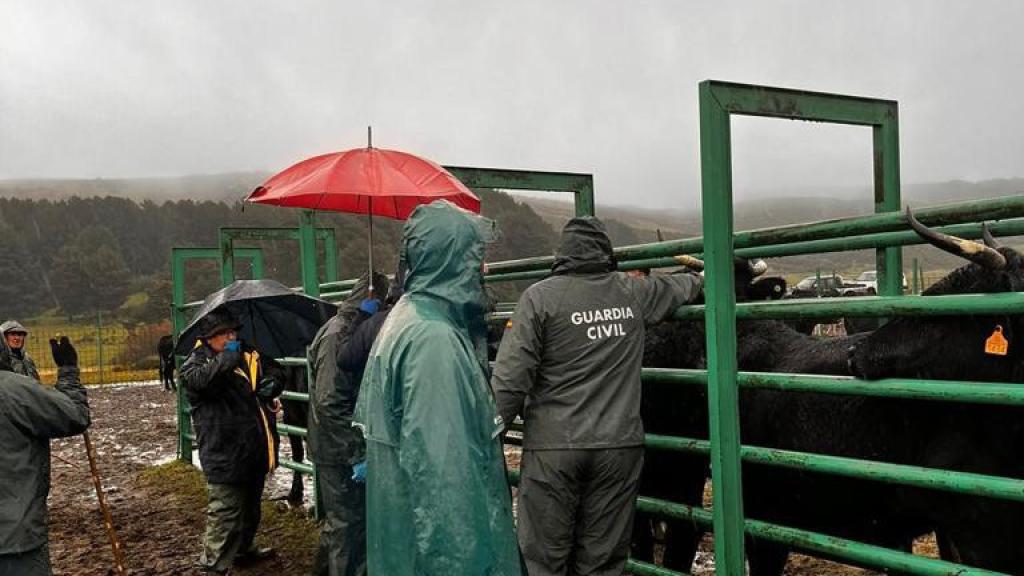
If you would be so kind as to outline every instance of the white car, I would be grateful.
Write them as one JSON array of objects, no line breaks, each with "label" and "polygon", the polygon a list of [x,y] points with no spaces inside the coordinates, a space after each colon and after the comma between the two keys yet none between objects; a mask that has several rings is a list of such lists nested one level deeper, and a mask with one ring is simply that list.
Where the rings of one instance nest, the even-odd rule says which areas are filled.
[{"label": "white car", "polygon": [[[861,273],[854,282],[861,284],[864,286],[861,290],[872,295],[877,293],[877,272],[874,270],[869,270]],[[908,288],[908,284],[904,273],[902,276],[902,287],[905,292]]]}]

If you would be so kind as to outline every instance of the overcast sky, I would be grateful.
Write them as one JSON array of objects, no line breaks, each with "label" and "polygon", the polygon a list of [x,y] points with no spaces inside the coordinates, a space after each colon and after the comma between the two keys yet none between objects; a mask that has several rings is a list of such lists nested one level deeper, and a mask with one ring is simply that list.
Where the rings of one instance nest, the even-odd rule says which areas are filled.
[{"label": "overcast sky", "polygon": [[[366,125],[373,124],[376,146],[414,151],[444,164],[594,172],[599,202],[694,208],[699,196],[697,82],[708,78],[899,99],[903,182],[1023,176],[1024,149],[1024,2],[950,1],[599,2],[595,1],[308,2],[96,0],[85,1],[5,0],[0,3],[0,178],[165,176],[247,170],[277,170],[310,155],[364,145]],[[756,197],[759,190],[869,184],[871,176],[869,129],[755,119],[734,119],[734,177],[739,197]]]}]

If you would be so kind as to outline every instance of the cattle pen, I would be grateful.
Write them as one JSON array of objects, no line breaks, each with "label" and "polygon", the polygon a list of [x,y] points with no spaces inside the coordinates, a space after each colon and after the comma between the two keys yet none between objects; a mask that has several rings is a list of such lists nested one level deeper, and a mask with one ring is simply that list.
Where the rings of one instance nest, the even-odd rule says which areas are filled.
[{"label": "cattle pen", "polygon": [[[711,461],[713,505],[710,509],[640,495],[636,509],[653,515],[685,520],[713,532],[716,573],[731,576],[745,575],[745,537],[749,537],[870,569],[922,575],[959,574],[997,574],[992,571],[744,517],[742,462],[799,470],[815,475],[832,475],[1024,503],[1024,483],[1022,479],[772,449],[740,444],[740,388],[1024,407],[1024,384],[933,380],[885,379],[868,382],[851,377],[738,372],[736,320],[797,318],[945,316],[1024,313],[1024,294],[1014,292],[941,296],[902,295],[902,246],[924,243],[901,212],[897,102],[891,101],[705,80],[699,86],[703,237],[615,248],[619,270],[676,267],[682,254],[700,257],[706,262],[705,304],[680,307],[675,318],[706,321],[707,370],[643,369],[643,380],[707,389],[710,421],[709,440],[647,434],[646,449],[706,455]],[[767,229],[733,232],[730,116],[745,115],[871,127],[873,140],[875,214]],[[879,295],[828,300],[791,300],[737,304],[734,291],[734,257],[759,258],[860,250],[876,249]],[[178,335],[199,303],[184,301],[186,263],[202,259],[219,261],[223,284],[235,280],[234,259],[252,259],[254,277],[262,276],[262,254],[259,247],[234,247],[235,241],[256,242],[267,239],[291,239],[299,242],[303,292],[335,302],[346,297],[355,280],[339,280],[332,232],[315,227],[315,213],[302,210],[297,228],[222,228],[217,248],[174,248],[172,261],[174,333]],[[920,222],[963,238],[982,238],[982,222],[999,220],[987,228],[995,236],[1024,235],[1024,196],[946,204],[915,212]],[[595,214],[593,177],[583,174],[446,167],[469,187],[573,193],[576,215]],[[485,280],[490,283],[542,279],[550,272],[552,256],[489,263]],[[179,458],[190,461],[194,438],[189,420],[187,399],[178,387]],[[631,559],[626,568],[633,574],[665,576],[682,573]],[[492,317],[497,322],[511,317],[515,304],[501,303]],[[315,468],[302,462],[281,461],[282,466],[315,476]],[[305,436],[305,428],[279,425],[280,433]],[[322,242],[327,257],[324,267],[317,264],[317,242]],[[308,394],[287,393],[290,400],[308,401]],[[288,358],[283,363],[303,366],[306,359]]]}]

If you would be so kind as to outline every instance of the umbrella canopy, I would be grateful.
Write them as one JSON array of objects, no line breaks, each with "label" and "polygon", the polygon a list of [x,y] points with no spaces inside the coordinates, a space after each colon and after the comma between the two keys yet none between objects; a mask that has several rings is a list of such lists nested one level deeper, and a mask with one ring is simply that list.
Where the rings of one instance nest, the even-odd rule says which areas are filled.
[{"label": "umbrella canopy", "polygon": [[202,305],[178,339],[175,354],[187,355],[195,345],[198,335],[198,324],[201,319],[215,310],[220,309],[230,311],[243,325],[239,332],[239,337],[259,350],[261,354],[277,358],[291,356],[305,356],[306,349],[321,326],[338,311],[334,304],[299,293],[273,280],[239,280],[206,297]]},{"label": "umbrella canopy", "polygon": [[248,202],[359,214],[367,214],[405,220],[418,205],[444,199],[473,212],[480,213],[480,200],[467,187],[443,168],[431,161],[405,152],[367,147],[313,157],[298,163],[273,176],[256,189],[246,198]]}]

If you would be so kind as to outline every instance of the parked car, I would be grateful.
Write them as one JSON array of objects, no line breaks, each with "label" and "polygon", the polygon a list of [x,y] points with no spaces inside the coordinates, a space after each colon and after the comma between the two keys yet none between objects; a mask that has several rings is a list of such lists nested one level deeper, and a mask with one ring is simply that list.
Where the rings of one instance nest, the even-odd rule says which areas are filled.
[{"label": "parked car", "polygon": [[794,286],[789,296],[793,298],[828,297],[859,295],[869,295],[867,286],[863,284],[846,282],[840,275],[822,275],[821,277],[815,276],[806,277]]},{"label": "parked car", "polygon": [[[864,290],[867,294],[865,295],[873,295],[877,294],[877,272],[874,270],[869,270],[861,273],[854,282],[864,285]],[[908,291],[908,284],[904,273],[902,276],[902,287],[904,291]]]}]

